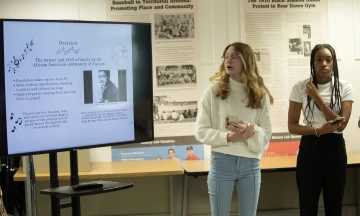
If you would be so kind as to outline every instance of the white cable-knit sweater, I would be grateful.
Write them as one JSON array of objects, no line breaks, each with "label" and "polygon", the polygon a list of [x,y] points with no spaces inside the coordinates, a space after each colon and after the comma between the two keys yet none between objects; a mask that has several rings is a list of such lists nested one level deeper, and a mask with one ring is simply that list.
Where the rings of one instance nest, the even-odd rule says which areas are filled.
[{"label": "white cable-knit sweater", "polygon": [[[224,100],[219,97],[216,97],[217,84],[214,84],[206,88],[198,105],[198,113],[196,121],[195,134],[196,139],[200,142],[211,146],[211,151],[238,156],[260,159],[267,150],[271,136],[271,131],[270,102],[268,95],[262,99],[262,109],[253,109],[246,107],[247,102],[246,99],[245,85],[234,80],[230,79],[229,83],[230,91],[230,95]],[[225,128],[226,123],[225,116],[237,116],[244,121],[255,125],[255,133],[250,139],[233,142],[227,142],[227,134],[231,132]]]}]

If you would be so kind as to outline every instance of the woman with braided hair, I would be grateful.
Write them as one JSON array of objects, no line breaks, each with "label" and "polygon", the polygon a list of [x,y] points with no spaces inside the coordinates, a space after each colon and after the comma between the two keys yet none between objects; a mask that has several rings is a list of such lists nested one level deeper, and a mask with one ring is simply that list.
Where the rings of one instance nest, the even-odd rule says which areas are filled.
[{"label": "woman with braided hair", "polygon": [[[296,83],[293,87],[290,97],[288,116],[288,126],[289,132],[293,134],[302,135],[298,154],[296,172],[296,177],[299,195],[300,213],[301,216],[313,216],[317,215],[318,207],[318,203],[321,191],[323,191],[323,197],[326,216],[340,216],[342,211],[342,203],[346,178],[347,157],[345,143],[342,132],[346,127],[351,114],[353,99],[353,89],[351,84],[344,80],[339,79],[339,73],[335,50],[330,44],[318,44],[312,49],[310,61],[311,74],[309,79],[303,80]],[[333,124],[333,120],[342,115],[345,119],[337,123]],[[299,121],[301,113],[302,110],[305,125],[300,125]]]}]

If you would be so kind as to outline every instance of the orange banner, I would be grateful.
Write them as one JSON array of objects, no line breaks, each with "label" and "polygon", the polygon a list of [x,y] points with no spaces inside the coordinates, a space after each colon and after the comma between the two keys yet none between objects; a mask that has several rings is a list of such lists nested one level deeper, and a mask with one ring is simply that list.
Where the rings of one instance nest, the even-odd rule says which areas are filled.
[{"label": "orange banner", "polygon": [[265,152],[264,157],[268,157],[285,156],[296,155],[298,151],[300,142],[300,140],[296,140],[298,141],[279,142],[270,142],[268,150]]}]

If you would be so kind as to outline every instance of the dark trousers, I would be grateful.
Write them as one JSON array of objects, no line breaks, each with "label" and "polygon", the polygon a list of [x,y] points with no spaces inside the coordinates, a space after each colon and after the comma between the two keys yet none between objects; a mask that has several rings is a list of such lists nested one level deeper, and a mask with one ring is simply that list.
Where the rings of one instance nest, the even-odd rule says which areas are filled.
[{"label": "dark trousers", "polygon": [[301,139],[297,161],[296,174],[297,185],[299,194],[300,216],[316,216],[318,211],[318,204],[321,191],[323,190],[323,197],[326,216],[341,216],[344,190],[346,180],[347,158],[345,144],[342,134],[336,134],[332,133],[319,136],[303,136]]}]

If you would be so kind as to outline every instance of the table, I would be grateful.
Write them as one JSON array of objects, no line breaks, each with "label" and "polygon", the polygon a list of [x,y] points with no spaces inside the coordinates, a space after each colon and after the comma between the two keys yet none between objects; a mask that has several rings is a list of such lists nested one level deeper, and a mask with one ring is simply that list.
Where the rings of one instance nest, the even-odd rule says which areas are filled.
[{"label": "table", "polygon": [[[133,177],[161,176],[184,175],[182,202],[182,215],[186,215],[187,209],[188,177],[192,176],[196,177],[202,175],[207,175],[210,169],[210,160],[201,160],[183,161],[177,162],[173,160],[149,160],[145,161],[133,161],[111,162],[91,162],[91,171],[87,172],[79,172],[79,177],[81,180],[86,179],[97,179],[112,178]],[[280,156],[278,157],[263,157],[260,164],[262,172],[274,172],[295,171],[297,156]],[[360,167],[360,153],[348,152],[348,167]],[[26,176],[21,167],[14,176],[14,181],[26,181]],[[41,174],[36,174],[36,180],[41,181],[49,180],[50,173],[45,173]],[[70,176],[70,173],[59,173],[59,180],[68,180]]]},{"label": "table", "polygon": [[[184,171],[183,195],[182,208],[182,216],[187,215],[187,205],[188,199],[187,195],[188,191],[188,177],[192,176],[196,178],[198,176],[207,175],[210,169],[210,160],[190,160],[186,161],[180,161],[179,164],[183,167]],[[296,164],[297,156],[279,156],[277,157],[262,157],[260,164],[261,172],[274,172],[295,171],[296,169]],[[360,153],[351,152],[347,152],[348,162],[348,167],[360,167]]]},{"label": "table", "polygon": [[[279,156],[277,157],[263,157],[261,160],[260,165],[262,172],[291,171],[295,171],[296,165],[297,156]],[[207,175],[210,169],[210,160],[189,160],[187,161],[180,161],[179,163],[184,170],[184,173],[189,176]],[[348,162],[348,167],[360,167],[360,153],[351,152],[347,152]]]},{"label": "table", "polygon": [[[110,162],[90,162],[90,172],[80,172],[78,173],[80,180],[93,179],[99,180],[100,179],[113,178],[136,177],[163,176],[169,176],[170,180],[175,175],[184,175],[184,170],[176,161],[172,160],[149,160],[145,161],[132,161]],[[14,176],[14,181],[26,181],[26,173],[23,172],[23,167],[20,167],[17,171]],[[36,173],[35,175],[36,181],[49,181],[50,177],[50,173]],[[65,173],[58,173],[58,180],[70,180],[70,172]],[[170,214],[173,215],[174,208],[172,202],[170,205]],[[171,198],[173,195],[171,189],[170,194]]]},{"label": "table", "polygon": [[[97,179],[112,178],[133,177],[156,176],[184,175],[184,170],[179,164],[172,160],[156,160],[150,161],[132,161],[110,162],[90,162],[90,172],[79,172],[79,177],[81,180],[86,179]],[[23,168],[20,167],[14,176],[14,181],[26,181],[26,173],[23,172]],[[42,181],[49,180],[50,174],[48,173],[36,173],[35,177],[37,181]],[[70,177],[70,173],[69,172],[65,173],[58,173],[59,180],[68,180]]]}]

